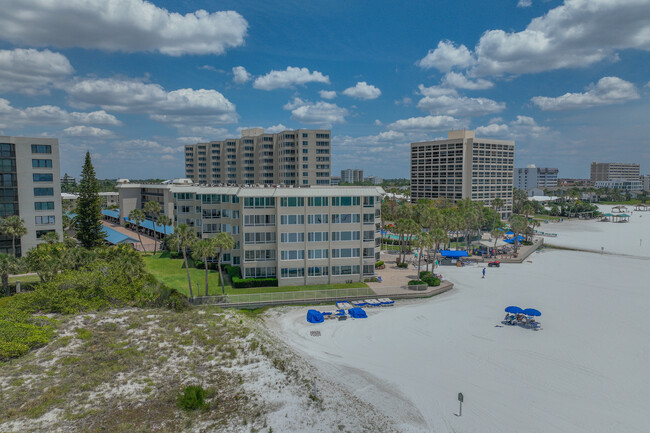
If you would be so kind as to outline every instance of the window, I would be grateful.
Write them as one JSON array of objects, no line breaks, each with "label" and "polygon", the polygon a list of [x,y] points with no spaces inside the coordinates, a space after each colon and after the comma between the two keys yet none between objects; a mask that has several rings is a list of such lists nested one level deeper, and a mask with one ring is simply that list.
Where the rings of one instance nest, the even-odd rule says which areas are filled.
[{"label": "window", "polygon": [[363,197],[363,206],[366,207],[374,207],[374,197],[370,196],[372,197]]},{"label": "window", "polygon": [[343,196],[345,197],[333,197],[332,200],[332,206],[356,206],[360,205],[360,197],[347,197]]},{"label": "window", "polygon": [[328,222],[328,214],[315,214],[311,215],[308,215],[308,224],[327,224]]},{"label": "window", "polygon": [[176,193],[175,196],[178,200],[193,200],[194,198],[194,193]]},{"label": "window", "polygon": [[363,268],[363,274],[366,275],[374,275],[375,270],[374,265],[364,265]]},{"label": "window", "polygon": [[245,278],[259,278],[276,277],[276,267],[254,267],[252,268],[245,268],[244,271]]},{"label": "window", "polygon": [[53,188],[34,188],[34,195],[37,196],[53,196]]},{"label": "window", "polygon": [[4,173],[0,174],[0,187],[16,187],[17,185],[17,181],[16,174],[14,173]]},{"label": "window", "polygon": [[276,258],[276,252],[273,248],[269,250],[249,250],[245,251],[244,260],[245,262],[258,261],[274,261]]},{"label": "window", "polygon": [[284,225],[289,225],[304,224],[304,215],[281,215],[281,224]]},{"label": "window", "polygon": [[257,233],[245,233],[244,238],[244,244],[257,244],[276,243],[276,232],[259,232]]},{"label": "window", "polygon": [[317,242],[328,241],[329,233],[327,232],[309,232],[308,235],[308,241],[311,242]]},{"label": "window", "polygon": [[12,143],[0,143],[0,157],[15,157],[15,145]]},{"label": "window", "polygon": [[304,198],[302,197],[285,197],[281,198],[281,206],[284,207],[303,207],[304,205]]},{"label": "window", "polygon": [[313,250],[308,250],[308,259],[318,259],[327,258],[329,257],[329,253],[328,249],[311,249]]},{"label": "window", "polygon": [[50,159],[32,159],[32,167],[35,168],[52,168],[52,160]]},{"label": "window", "polygon": [[304,259],[305,254],[305,250],[282,250],[281,253],[281,260],[300,260]]},{"label": "window", "polygon": [[34,173],[33,176],[33,181],[36,182],[52,182],[53,180],[53,174],[51,173]]},{"label": "window", "polygon": [[48,233],[55,233],[55,230],[36,230],[36,237],[37,239],[41,239],[42,237]]},{"label": "window", "polygon": [[374,256],[374,248],[363,248],[363,257],[366,258],[373,258]]},{"label": "window", "polygon": [[364,231],[363,234],[363,240],[366,241],[374,241],[375,237],[374,236],[374,231]]},{"label": "window", "polygon": [[31,148],[32,153],[38,153],[51,154],[52,152],[51,145],[39,145],[33,144],[32,143]]},{"label": "window", "polygon": [[360,265],[354,265],[352,266],[332,266],[332,275],[346,275],[359,274],[360,269]]},{"label": "window", "polygon": [[332,223],[335,224],[356,223],[360,222],[360,214],[332,214]]},{"label": "window", "polygon": [[244,226],[274,226],[276,221],[276,216],[271,214],[272,215],[244,215]]},{"label": "window", "polygon": [[281,270],[281,274],[282,278],[291,278],[304,277],[304,268],[282,268]]},{"label": "window", "polygon": [[314,207],[326,207],[330,204],[329,203],[328,197],[309,197],[308,200],[308,205]]},{"label": "window", "polygon": [[244,208],[275,208],[275,198],[271,197],[245,197],[244,200]]},{"label": "window", "polygon": [[360,257],[360,249],[358,248],[343,248],[341,249],[332,249],[332,258],[343,258]]},{"label": "window", "polygon": [[55,216],[36,216],[35,219],[35,224],[40,225],[55,224]]},{"label": "window", "polygon": [[284,243],[289,243],[304,242],[304,233],[302,232],[291,232],[287,233],[281,233],[281,242]]},{"label": "window", "polygon": [[218,204],[221,202],[220,197],[221,199],[220,195],[216,194],[205,194],[201,195],[201,200],[202,204]]},{"label": "window", "polygon": [[53,210],[54,208],[54,202],[35,202],[35,210],[38,211],[49,210]]},{"label": "window", "polygon": [[375,220],[375,215],[372,213],[364,213],[363,216],[363,223],[366,224],[373,224]]},{"label": "window", "polygon": [[343,231],[339,232],[332,232],[332,241],[342,241],[359,240],[360,238],[360,232],[358,231]]},{"label": "window", "polygon": [[312,277],[315,276],[325,276],[329,275],[329,268],[326,266],[322,267],[309,267],[308,270],[308,276]]}]

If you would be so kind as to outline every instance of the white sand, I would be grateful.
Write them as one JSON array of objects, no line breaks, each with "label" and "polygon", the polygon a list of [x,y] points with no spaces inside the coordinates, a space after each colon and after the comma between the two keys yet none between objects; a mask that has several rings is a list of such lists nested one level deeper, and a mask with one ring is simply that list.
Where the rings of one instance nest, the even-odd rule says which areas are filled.
[{"label": "white sand", "polygon": [[[456,284],[455,290],[431,299],[413,302],[399,301],[394,308],[369,309],[369,319],[310,324],[305,321],[306,308],[297,308],[269,317],[268,324],[288,344],[316,365],[322,373],[345,385],[362,400],[373,404],[393,419],[401,432],[646,432],[650,430],[650,323],[647,319],[650,306],[650,251],[644,244],[633,257],[547,249],[530,257],[531,263],[489,268],[485,279],[480,279],[481,267],[443,268],[444,276]],[[604,245],[609,252],[626,252],[627,245],[644,232],[650,247],[650,212],[628,224],[596,223],[566,223],[543,226],[543,230],[560,232],[576,246],[583,248]],[[517,327],[500,326],[506,305],[539,308],[543,314],[540,320],[543,329],[537,332]],[[457,392],[464,392],[463,417],[458,417]],[[321,337],[310,337],[310,330],[321,330]],[[579,227],[580,231],[568,232],[569,224]]]}]

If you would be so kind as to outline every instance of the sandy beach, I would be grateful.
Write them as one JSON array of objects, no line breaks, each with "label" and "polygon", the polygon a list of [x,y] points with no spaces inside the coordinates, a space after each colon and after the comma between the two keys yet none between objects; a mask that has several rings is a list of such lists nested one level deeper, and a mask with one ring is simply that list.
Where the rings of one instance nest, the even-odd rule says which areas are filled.
[{"label": "sandy beach", "polygon": [[[650,300],[648,278],[650,270],[650,211],[638,216],[635,212],[631,223],[568,222],[544,225],[541,230],[558,233],[552,244],[597,250],[605,244],[607,254],[547,249],[533,254],[525,263],[487,269],[486,279],[481,278],[482,266],[442,267],[442,273],[456,285],[452,291],[424,301],[398,302],[395,307],[368,309],[369,318],[311,325],[305,321],[306,308],[292,308],[270,314],[266,321],[271,330],[328,378],[343,385],[361,399],[387,414],[400,432],[646,432],[650,423],[650,394],[646,391],[650,378],[650,347],[646,318]],[[501,325],[507,305],[538,308],[542,313],[540,331]],[[465,395],[462,417],[458,416],[458,391]],[[634,239],[638,247],[639,237],[647,238],[647,244],[633,250]],[[321,331],[319,338],[309,335],[312,329]]]}]

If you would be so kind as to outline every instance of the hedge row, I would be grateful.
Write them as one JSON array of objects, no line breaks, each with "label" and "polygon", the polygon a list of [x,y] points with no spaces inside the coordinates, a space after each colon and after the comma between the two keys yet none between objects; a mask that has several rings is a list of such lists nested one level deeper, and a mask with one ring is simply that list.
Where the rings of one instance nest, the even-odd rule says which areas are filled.
[{"label": "hedge row", "polygon": [[278,287],[278,282],[277,278],[248,278],[244,279],[237,277],[232,277],[232,284],[233,288],[240,288],[263,287]]}]

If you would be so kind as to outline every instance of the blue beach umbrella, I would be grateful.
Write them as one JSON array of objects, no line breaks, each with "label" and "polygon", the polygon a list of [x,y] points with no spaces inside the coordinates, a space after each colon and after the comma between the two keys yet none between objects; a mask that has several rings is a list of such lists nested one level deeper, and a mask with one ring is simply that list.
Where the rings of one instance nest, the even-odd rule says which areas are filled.
[{"label": "blue beach umbrella", "polygon": [[530,316],[541,316],[541,312],[539,310],[531,308],[526,308],[528,309],[523,310],[523,314]]},{"label": "blue beach umbrella", "polygon": [[505,312],[516,314],[522,313],[523,311],[520,307],[514,306],[507,306],[509,307],[505,308]]}]

